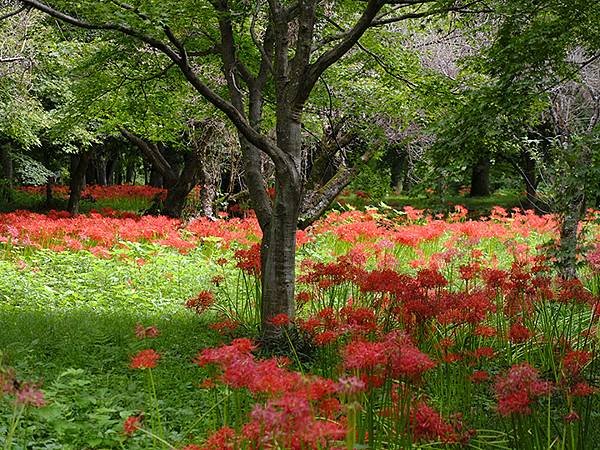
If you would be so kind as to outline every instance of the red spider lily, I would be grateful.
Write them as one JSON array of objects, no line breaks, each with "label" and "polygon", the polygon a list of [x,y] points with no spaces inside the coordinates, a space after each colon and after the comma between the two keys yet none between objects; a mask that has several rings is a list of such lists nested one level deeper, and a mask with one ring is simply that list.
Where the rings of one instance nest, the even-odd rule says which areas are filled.
[{"label": "red spider lily", "polygon": [[291,320],[287,314],[283,313],[281,313],[271,318],[269,322],[273,325],[277,327],[283,327],[289,325],[291,322]]},{"label": "red spider lily", "polygon": [[356,369],[371,372],[375,370],[379,372],[384,371],[393,377],[414,380],[418,379],[423,373],[435,367],[435,363],[425,354],[421,352],[412,344],[407,336],[400,333],[392,332],[385,336],[383,341],[375,342],[356,341],[347,345],[343,352],[344,366],[348,369]]},{"label": "red spider lily", "polygon": [[245,250],[237,250],[235,253],[235,257],[237,261],[237,267],[243,271],[250,274],[255,276],[259,276],[261,272],[260,244],[257,243],[252,245],[251,247]]},{"label": "red spider lily", "polygon": [[539,380],[539,372],[527,363],[512,366],[504,376],[499,376],[496,380],[494,388],[498,401],[498,412],[505,417],[514,414],[520,414],[527,415],[531,413],[531,403],[536,399],[541,396],[547,395],[552,389],[552,383]]},{"label": "red spider lily", "polygon": [[123,430],[126,435],[129,436],[134,435],[135,431],[139,429],[141,425],[141,416],[131,416],[127,418],[126,418],[123,424]]},{"label": "red spider lily", "polygon": [[138,339],[150,338],[154,338],[160,336],[160,332],[156,326],[151,326],[145,327],[139,323],[135,325],[135,334]]},{"label": "red spider lily", "polygon": [[203,450],[232,450],[237,447],[235,447],[237,439],[236,438],[236,432],[231,428],[227,427],[223,427],[214,433],[209,437],[201,448]]},{"label": "red spider lily", "polygon": [[525,342],[531,338],[532,334],[531,330],[523,325],[521,322],[516,322],[510,326],[509,333],[509,339],[512,343],[516,343],[516,344]]},{"label": "red spider lily", "polygon": [[572,302],[582,304],[586,303],[592,305],[595,299],[591,292],[585,288],[579,279],[573,279],[569,280],[558,280],[559,290],[557,300],[563,303],[568,303]]},{"label": "red spider lily", "polygon": [[226,335],[230,334],[236,331],[240,327],[240,323],[231,319],[226,319],[221,321],[212,323],[208,326],[213,330],[218,332],[219,334]]},{"label": "red spider lily", "polygon": [[464,432],[461,420],[458,415],[455,419],[455,423],[446,422],[439,413],[423,401],[419,401],[411,407],[410,416],[410,429],[412,436],[415,441],[434,441],[438,440],[444,443],[449,444],[459,443],[466,444],[474,432],[469,431]]},{"label": "red spider lily", "polygon": [[563,420],[567,423],[572,423],[580,420],[580,418],[579,414],[575,411],[571,411],[571,412],[564,416]]},{"label": "red spider lily", "polygon": [[492,337],[496,335],[497,331],[495,327],[487,326],[483,325],[479,325],[475,328],[474,333],[476,336],[487,337]]},{"label": "red spider lily", "polygon": [[209,291],[205,290],[202,291],[195,297],[186,301],[185,306],[186,308],[194,310],[197,314],[201,314],[210,308],[214,304],[215,300],[213,293]]},{"label": "red spider lily", "polygon": [[16,390],[15,396],[15,400],[17,404],[28,405],[36,407],[41,407],[46,405],[46,402],[44,394],[36,385],[29,383],[23,383],[20,388]]},{"label": "red spider lily", "polygon": [[580,351],[574,350],[566,353],[563,358],[562,363],[562,371],[564,376],[569,379],[574,379],[580,376],[581,373],[585,366],[592,360],[593,356],[592,352],[584,351]]},{"label": "red spider lily", "polygon": [[600,271],[600,244],[596,244],[596,245],[593,250],[588,253],[587,256],[587,261],[590,266],[594,272],[599,273]]},{"label": "red spider lily", "polygon": [[152,349],[147,349],[141,351],[135,355],[131,358],[130,369],[148,369],[155,368],[160,357],[159,353]]},{"label": "red spider lily", "polygon": [[229,363],[241,355],[249,355],[251,351],[255,349],[256,347],[250,339],[244,338],[240,338],[232,341],[231,345],[227,345],[216,348],[211,348],[201,351],[195,358],[194,362],[200,366],[203,366],[209,364],[227,364]]},{"label": "red spider lily", "polygon": [[571,396],[578,397],[586,397],[594,394],[598,392],[598,389],[589,385],[587,382],[579,382],[572,387],[569,392]]},{"label": "red spider lily", "polygon": [[316,419],[309,402],[304,396],[295,394],[286,394],[283,398],[268,401],[265,406],[256,405],[251,414],[251,422],[245,426],[242,433],[245,439],[253,443],[265,442],[276,443],[282,448],[296,449],[307,448],[313,449],[330,447],[326,443],[342,439],[346,434],[345,427],[335,422]]},{"label": "red spider lily", "polygon": [[469,378],[471,382],[476,383],[481,383],[489,381],[490,377],[490,376],[488,372],[483,370],[477,370],[473,372],[473,373]]}]

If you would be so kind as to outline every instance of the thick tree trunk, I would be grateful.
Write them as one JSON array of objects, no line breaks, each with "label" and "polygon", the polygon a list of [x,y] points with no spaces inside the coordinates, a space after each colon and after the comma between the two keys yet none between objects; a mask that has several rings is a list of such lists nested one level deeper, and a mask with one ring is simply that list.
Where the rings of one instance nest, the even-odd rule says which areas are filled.
[{"label": "thick tree trunk", "polygon": [[489,177],[490,167],[490,159],[488,155],[484,155],[479,158],[472,168],[470,195],[472,197],[481,197],[490,195]]},{"label": "thick tree trunk", "polygon": [[270,223],[263,237],[261,251],[262,279],[262,299],[261,310],[263,333],[267,339],[277,335],[282,331],[270,325],[270,319],[279,314],[284,314],[293,319],[295,312],[295,300],[294,296],[295,274],[296,236],[300,202],[300,188],[291,181],[279,176],[276,183],[276,196]]},{"label": "thick tree trunk", "polygon": [[2,177],[7,183],[9,188],[12,188],[13,176],[14,176],[13,163],[10,150],[10,145],[8,143],[0,145],[0,163],[2,167]]},{"label": "thick tree trunk", "polygon": [[67,209],[72,215],[77,215],[79,212],[81,194],[85,184],[85,179],[86,173],[91,156],[91,151],[85,151],[79,156],[75,171],[71,173],[70,192]]},{"label": "thick tree trunk", "polygon": [[4,185],[0,187],[1,192],[2,190],[2,199],[9,202],[12,200],[13,178],[13,162],[10,153],[10,146],[7,142],[3,144],[0,144],[0,163],[2,167],[2,171],[1,175],[4,180]]},{"label": "thick tree trunk", "polygon": [[208,173],[204,164],[201,165],[198,172],[198,183],[200,190],[199,194],[200,198],[200,215],[211,218],[215,218],[215,212],[214,207],[217,195],[217,184],[219,177],[217,177],[213,174]]},{"label": "thick tree trunk", "polygon": [[577,277],[577,256],[578,234],[578,226],[585,209],[585,194],[582,192],[573,198],[568,206],[569,209],[563,214],[560,233],[559,252],[559,267],[560,273],[563,279],[572,279]]},{"label": "thick tree trunk", "polygon": [[150,186],[160,188],[164,187],[163,186],[163,177],[159,171],[153,166],[152,165],[150,172],[149,182]]},{"label": "thick tree trunk", "polygon": [[131,184],[134,182],[135,168],[135,164],[133,163],[127,163],[125,170],[125,181],[127,184]]},{"label": "thick tree trunk", "polygon": [[195,155],[190,154],[186,157],[183,170],[172,186],[169,187],[167,191],[167,195],[163,205],[163,213],[170,217],[178,218],[182,216],[183,211],[187,197],[196,184],[199,161]]}]

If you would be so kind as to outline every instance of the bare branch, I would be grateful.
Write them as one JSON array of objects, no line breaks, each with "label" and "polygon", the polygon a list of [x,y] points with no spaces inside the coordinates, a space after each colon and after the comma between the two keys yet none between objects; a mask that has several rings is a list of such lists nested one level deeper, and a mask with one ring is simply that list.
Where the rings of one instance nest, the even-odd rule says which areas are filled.
[{"label": "bare branch", "polygon": [[15,10],[0,16],[0,21],[3,20],[4,20],[19,14],[27,9],[27,6],[24,5],[16,10]]},{"label": "bare branch", "polygon": [[319,78],[324,71],[336,62],[347,53],[362,36],[369,27],[377,14],[385,4],[385,0],[369,0],[363,13],[355,25],[341,41],[335,46],[321,55],[315,62],[310,65],[304,78],[303,89],[299,89],[304,95],[296,100],[300,102],[305,100]]}]

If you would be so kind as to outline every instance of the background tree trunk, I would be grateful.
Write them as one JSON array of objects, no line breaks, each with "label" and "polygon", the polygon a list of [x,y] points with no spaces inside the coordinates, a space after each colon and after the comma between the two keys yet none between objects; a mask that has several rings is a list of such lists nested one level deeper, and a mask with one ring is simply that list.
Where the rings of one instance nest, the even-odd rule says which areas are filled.
[{"label": "background tree trunk", "polygon": [[81,194],[85,184],[85,179],[86,173],[91,156],[92,151],[84,151],[79,157],[76,167],[74,172],[71,173],[70,188],[70,192],[67,209],[72,215],[77,215],[79,212]]},{"label": "background tree trunk", "polygon": [[490,195],[490,182],[489,178],[490,168],[490,159],[488,154],[484,156],[481,156],[473,166],[472,171],[470,193],[470,197],[482,197]]},{"label": "background tree trunk", "polygon": [[3,186],[1,186],[2,196],[2,200],[9,202],[12,201],[13,195],[12,191],[13,189],[13,178],[14,174],[13,167],[13,163],[10,150],[10,143],[0,143],[0,163],[2,167],[2,177],[5,181]]},{"label": "background tree trunk", "polygon": [[581,192],[572,199],[569,205],[569,209],[562,217],[559,246],[559,271],[563,279],[572,279],[577,277],[577,259],[578,229],[579,223],[585,210],[585,194]]}]

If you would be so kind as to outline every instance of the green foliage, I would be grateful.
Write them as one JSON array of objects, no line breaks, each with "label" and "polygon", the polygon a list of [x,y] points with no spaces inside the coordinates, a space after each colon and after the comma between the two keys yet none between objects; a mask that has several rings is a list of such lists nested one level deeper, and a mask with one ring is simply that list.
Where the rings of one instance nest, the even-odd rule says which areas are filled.
[{"label": "green foliage", "polygon": [[359,173],[350,185],[350,189],[354,191],[359,191],[362,195],[366,194],[366,197],[361,200],[356,199],[359,202],[364,201],[368,204],[379,204],[386,196],[390,192],[391,179],[390,170],[381,166],[375,162],[362,167]]},{"label": "green foliage", "polygon": [[48,180],[54,176],[54,173],[49,170],[37,161],[25,154],[19,153],[13,153],[12,155],[14,166],[15,174],[17,178],[22,184],[39,186],[45,184]]}]

